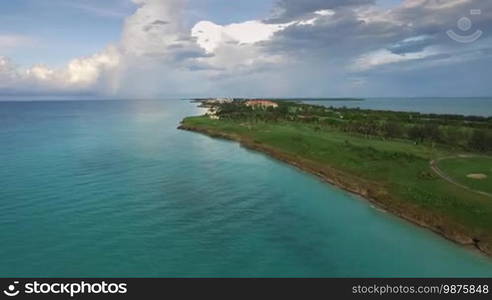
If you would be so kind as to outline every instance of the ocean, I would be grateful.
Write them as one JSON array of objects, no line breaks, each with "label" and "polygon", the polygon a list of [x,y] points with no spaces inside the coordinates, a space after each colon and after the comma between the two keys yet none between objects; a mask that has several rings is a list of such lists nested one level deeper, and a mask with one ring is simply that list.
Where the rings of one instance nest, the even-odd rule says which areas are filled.
[{"label": "ocean", "polygon": [[[247,150],[234,143],[176,129],[182,118],[203,112],[195,104],[180,100],[0,102],[0,277],[333,277],[395,276],[404,277],[492,276],[492,259],[472,250],[463,248],[433,233],[374,208],[368,201],[322,182],[317,178],[259,153]],[[490,114],[492,107],[488,101],[478,112]],[[476,110],[467,104],[466,113]],[[439,105],[441,110],[449,109],[450,105]]]},{"label": "ocean", "polygon": [[367,98],[362,101],[303,101],[309,104],[340,107],[397,111],[414,112],[442,114],[448,114],[469,115],[487,117],[492,117],[492,97],[483,97],[481,98]]}]

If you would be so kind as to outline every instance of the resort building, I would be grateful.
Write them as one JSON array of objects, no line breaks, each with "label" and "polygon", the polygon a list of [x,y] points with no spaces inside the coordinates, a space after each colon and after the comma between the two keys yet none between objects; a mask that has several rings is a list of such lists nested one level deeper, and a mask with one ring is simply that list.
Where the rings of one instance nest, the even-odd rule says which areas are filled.
[{"label": "resort building", "polygon": [[256,107],[267,108],[271,107],[276,108],[278,107],[278,104],[272,101],[266,100],[250,100],[245,102],[245,105],[249,107]]},{"label": "resort building", "polygon": [[219,120],[220,118],[218,114],[219,113],[219,109],[215,108],[216,107],[210,107],[205,115],[209,117],[211,119],[215,120]]},{"label": "resort building", "polygon": [[209,99],[202,101],[203,104],[208,105],[222,104],[231,103],[233,102],[233,99],[229,98],[212,98],[214,99]]}]

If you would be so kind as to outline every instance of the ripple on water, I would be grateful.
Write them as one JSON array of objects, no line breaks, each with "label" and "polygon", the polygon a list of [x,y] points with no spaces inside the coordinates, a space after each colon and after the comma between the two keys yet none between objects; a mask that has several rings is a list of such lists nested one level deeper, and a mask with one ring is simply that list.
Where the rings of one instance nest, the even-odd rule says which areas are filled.
[{"label": "ripple on water", "polygon": [[368,203],[319,181],[314,177],[232,143],[174,129],[182,117],[196,112],[194,105],[178,101],[103,101],[32,104],[0,103],[0,111],[10,111],[8,120],[0,118],[0,140],[8,142],[0,148],[0,183],[0,237],[2,241],[0,267],[5,276],[306,276],[492,276],[492,264],[490,259],[465,250],[433,234],[371,208]]}]

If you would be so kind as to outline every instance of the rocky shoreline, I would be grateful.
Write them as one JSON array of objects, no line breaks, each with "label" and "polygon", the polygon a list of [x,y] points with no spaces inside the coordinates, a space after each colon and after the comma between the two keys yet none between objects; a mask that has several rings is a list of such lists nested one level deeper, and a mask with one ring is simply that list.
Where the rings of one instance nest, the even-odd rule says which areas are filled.
[{"label": "rocky shoreline", "polygon": [[224,139],[239,142],[241,146],[251,150],[262,152],[276,159],[294,166],[299,169],[317,176],[326,182],[352,193],[360,196],[382,209],[410,222],[421,227],[428,229],[460,245],[470,248],[474,248],[485,254],[492,256],[492,249],[489,245],[466,233],[466,230],[460,230],[450,224],[444,218],[440,218],[425,212],[409,204],[401,203],[395,204],[394,198],[390,195],[385,187],[381,184],[376,182],[372,182],[359,178],[328,166],[322,166],[312,161],[307,160],[297,156],[286,153],[270,147],[239,136],[202,128],[181,124],[177,129],[201,133],[211,137]]}]

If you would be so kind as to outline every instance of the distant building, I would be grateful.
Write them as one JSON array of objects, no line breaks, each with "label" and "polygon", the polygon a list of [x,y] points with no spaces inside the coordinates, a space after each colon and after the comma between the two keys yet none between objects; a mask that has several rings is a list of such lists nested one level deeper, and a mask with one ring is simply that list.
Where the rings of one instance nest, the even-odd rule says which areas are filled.
[{"label": "distant building", "polygon": [[219,114],[219,109],[212,107],[211,109],[210,107],[206,114],[206,116],[207,116],[211,119],[215,120],[219,120],[220,118],[218,114]]},{"label": "distant building", "polygon": [[208,99],[204,101],[202,101],[203,104],[210,105],[220,104],[231,103],[233,102],[233,99],[229,98],[215,98],[213,99]]},{"label": "distant building", "polygon": [[276,108],[279,106],[278,104],[272,101],[268,100],[250,100],[245,102],[245,105],[249,107],[253,107],[270,108],[268,107]]}]

